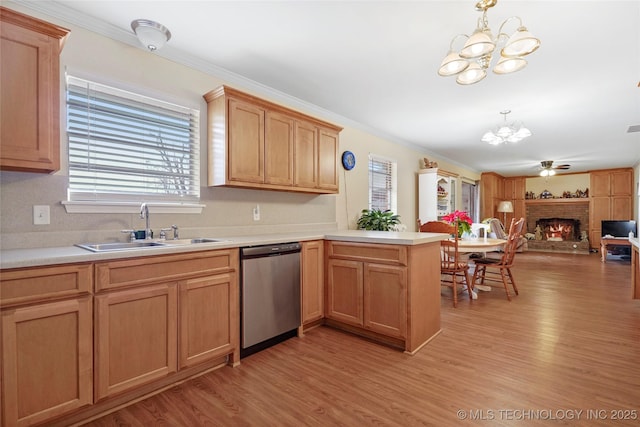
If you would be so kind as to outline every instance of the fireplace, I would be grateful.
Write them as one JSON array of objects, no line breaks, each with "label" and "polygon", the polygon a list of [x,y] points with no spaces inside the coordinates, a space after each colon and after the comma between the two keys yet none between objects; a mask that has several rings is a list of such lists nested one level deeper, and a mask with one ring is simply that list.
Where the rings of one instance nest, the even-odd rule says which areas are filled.
[{"label": "fireplace", "polygon": [[[527,200],[525,205],[528,236],[528,250],[551,252],[578,253],[589,254],[589,243],[586,238],[589,228],[589,199],[581,199],[571,198],[568,199]],[[540,230],[536,234],[536,229]]]},{"label": "fireplace", "polygon": [[572,218],[541,218],[536,221],[536,233],[540,232],[542,239],[540,240],[557,241],[579,241],[580,233],[580,220]]}]

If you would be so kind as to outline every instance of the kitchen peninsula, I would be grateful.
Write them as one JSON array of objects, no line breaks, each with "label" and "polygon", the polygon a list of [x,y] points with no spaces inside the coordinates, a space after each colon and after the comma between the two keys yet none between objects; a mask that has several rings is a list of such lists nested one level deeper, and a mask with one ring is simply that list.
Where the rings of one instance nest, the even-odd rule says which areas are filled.
[{"label": "kitchen peninsula", "polygon": [[[247,246],[296,241],[304,243],[317,242],[324,253],[319,271],[325,278],[318,283],[316,295],[324,295],[321,319],[313,324],[327,324],[414,353],[440,332],[439,241],[447,237],[443,234],[352,231],[347,230],[322,233],[296,233],[225,237],[216,242],[155,247],[117,252],[90,252],[75,246],[6,250],[1,252],[0,303],[3,320],[3,425],[27,425],[44,422],[55,426],[84,420],[211,369],[239,364],[238,249]],[[25,384],[48,383],[47,395],[31,396]],[[149,342],[131,339],[136,336],[163,337]],[[214,303],[216,310],[205,310],[204,303]],[[51,378],[51,360],[59,374]],[[21,355],[25,347],[31,350],[26,360]],[[190,312],[202,314],[196,323]],[[312,297],[303,291],[302,299]]]}]

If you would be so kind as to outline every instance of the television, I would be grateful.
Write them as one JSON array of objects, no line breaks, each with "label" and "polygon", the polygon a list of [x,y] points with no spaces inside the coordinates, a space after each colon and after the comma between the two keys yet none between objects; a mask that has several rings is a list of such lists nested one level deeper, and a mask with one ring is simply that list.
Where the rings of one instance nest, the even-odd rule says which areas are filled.
[{"label": "television", "polygon": [[633,232],[634,236],[637,236],[637,230],[636,221],[630,220],[601,220],[601,227],[602,237],[607,236],[628,238],[629,232]]}]

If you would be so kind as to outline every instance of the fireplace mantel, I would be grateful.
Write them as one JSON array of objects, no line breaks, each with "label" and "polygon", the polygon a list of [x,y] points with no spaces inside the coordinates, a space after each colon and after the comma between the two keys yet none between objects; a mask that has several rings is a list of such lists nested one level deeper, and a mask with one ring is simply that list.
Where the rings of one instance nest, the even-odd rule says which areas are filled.
[{"label": "fireplace mantel", "polygon": [[590,198],[551,198],[547,199],[529,199],[525,200],[525,205],[549,204],[570,203],[589,203]]}]

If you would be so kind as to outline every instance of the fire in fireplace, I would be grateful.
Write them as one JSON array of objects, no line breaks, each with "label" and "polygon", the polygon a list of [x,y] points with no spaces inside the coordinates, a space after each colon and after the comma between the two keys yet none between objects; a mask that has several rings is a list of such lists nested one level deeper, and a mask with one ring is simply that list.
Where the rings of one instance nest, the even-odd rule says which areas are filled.
[{"label": "fire in fireplace", "polygon": [[541,218],[536,223],[536,228],[540,230],[543,240],[554,241],[578,241],[580,234],[580,221],[576,219],[564,218]]}]

